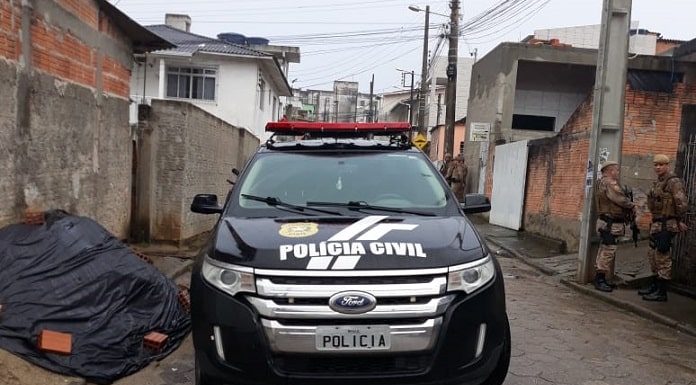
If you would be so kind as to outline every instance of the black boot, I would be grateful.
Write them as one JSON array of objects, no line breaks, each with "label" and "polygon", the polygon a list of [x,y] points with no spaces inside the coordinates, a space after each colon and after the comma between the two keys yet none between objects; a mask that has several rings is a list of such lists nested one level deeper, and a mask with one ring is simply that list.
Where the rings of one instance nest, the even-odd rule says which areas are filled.
[{"label": "black boot", "polygon": [[657,291],[656,276],[652,276],[650,281],[648,285],[639,290],[638,289],[638,294],[641,295],[646,295],[651,294]]},{"label": "black boot", "polygon": [[605,274],[603,273],[597,273],[595,277],[594,284],[595,289],[605,292],[611,292],[613,291],[612,287],[608,285],[606,281]]},{"label": "black boot", "polygon": [[668,281],[658,278],[657,278],[656,282],[657,290],[650,294],[642,296],[643,300],[649,301],[666,302],[667,300],[667,287]]}]

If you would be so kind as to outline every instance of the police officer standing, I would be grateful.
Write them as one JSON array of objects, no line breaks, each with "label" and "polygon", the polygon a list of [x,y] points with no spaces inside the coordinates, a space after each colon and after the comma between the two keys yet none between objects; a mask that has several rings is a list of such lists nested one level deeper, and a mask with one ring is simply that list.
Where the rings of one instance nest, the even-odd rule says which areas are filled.
[{"label": "police officer standing", "polygon": [[451,163],[452,159],[452,155],[453,154],[447,153],[444,158],[443,162],[439,170],[442,175],[446,177],[447,175],[448,169]]},{"label": "police officer standing", "polygon": [[617,247],[617,237],[625,234],[625,223],[626,211],[635,211],[635,205],[624,193],[619,184],[620,165],[613,161],[606,161],[601,168],[602,177],[595,186],[595,203],[598,214],[596,229],[601,238],[601,242],[596,260],[596,273],[593,286],[598,290],[610,293],[614,288],[606,280],[606,276],[611,270],[614,263]]},{"label": "police officer standing", "polygon": [[649,286],[639,291],[645,301],[667,301],[667,288],[672,272],[672,263],[670,251],[675,234],[688,230],[684,217],[688,209],[688,199],[686,195],[683,180],[669,170],[670,158],[660,154],[655,156],[653,160],[657,181],[653,182],[653,186],[648,195],[648,207],[652,214],[652,223],[650,229],[650,241],[648,255],[649,262],[654,276]]},{"label": "police officer standing", "polygon": [[450,164],[450,167],[448,168],[446,177],[447,181],[451,183],[451,188],[458,200],[463,202],[466,188],[466,179],[468,171],[464,158],[464,155],[460,153]]}]

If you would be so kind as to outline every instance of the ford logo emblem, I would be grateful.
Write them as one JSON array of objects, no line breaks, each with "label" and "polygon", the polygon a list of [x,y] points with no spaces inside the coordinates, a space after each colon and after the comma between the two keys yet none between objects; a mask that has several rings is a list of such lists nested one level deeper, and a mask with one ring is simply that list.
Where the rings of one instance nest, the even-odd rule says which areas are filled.
[{"label": "ford logo emblem", "polygon": [[334,311],[345,314],[359,314],[368,312],[376,307],[377,301],[375,297],[368,293],[355,291],[348,291],[344,292],[341,292],[334,295],[329,299],[329,307]]}]

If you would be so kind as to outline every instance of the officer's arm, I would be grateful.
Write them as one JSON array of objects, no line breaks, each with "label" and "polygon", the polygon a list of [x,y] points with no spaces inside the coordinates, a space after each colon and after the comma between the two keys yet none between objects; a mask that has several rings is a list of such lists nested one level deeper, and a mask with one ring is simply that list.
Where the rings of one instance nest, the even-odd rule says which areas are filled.
[{"label": "officer's arm", "polygon": [[617,181],[612,181],[608,183],[607,190],[607,196],[611,201],[620,206],[627,209],[630,209],[634,207],[634,203],[628,199],[619,185]]},{"label": "officer's arm", "polygon": [[683,181],[679,178],[674,178],[670,180],[668,189],[672,194],[674,199],[675,205],[675,211],[677,216],[683,220],[685,215],[688,210],[688,198],[685,192],[684,185]]}]

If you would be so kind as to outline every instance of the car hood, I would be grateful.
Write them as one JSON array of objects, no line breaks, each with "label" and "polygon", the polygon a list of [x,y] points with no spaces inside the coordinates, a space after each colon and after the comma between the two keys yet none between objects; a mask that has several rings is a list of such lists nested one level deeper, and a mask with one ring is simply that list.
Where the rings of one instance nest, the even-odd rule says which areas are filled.
[{"label": "car hood", "polygon": [[216,228],[212,248],[208,253],[212,258],[223,262],[260,269],[321,270],[360,270],[417,269],[443,267],[466,263],[482,258],[487,251],[476,231],[465,217],[375,216],[349,217],[299,219],[247,218],[223,218]]}]

